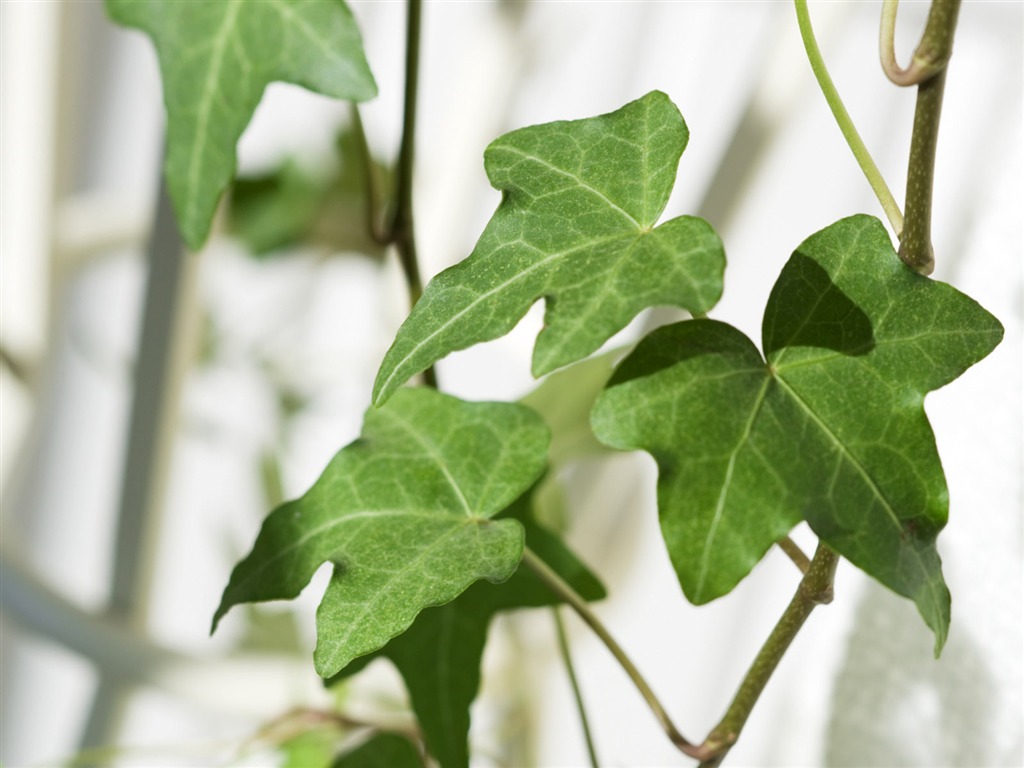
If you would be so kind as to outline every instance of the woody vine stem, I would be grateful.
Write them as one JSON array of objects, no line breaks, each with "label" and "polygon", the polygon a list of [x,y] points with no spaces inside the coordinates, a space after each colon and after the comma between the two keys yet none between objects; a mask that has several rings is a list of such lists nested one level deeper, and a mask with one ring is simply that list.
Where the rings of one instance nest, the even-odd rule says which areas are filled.
[{"label": "woody vine stem", "polygon": [[[883,70],[894,84],[919,86],[911,144],[904,215],[856,129],[827,70],[812,28],[806,0],[794,0],[802,40],[813,72],[838,125],[900,242],[899,255],[910,268],[927,275],[934,267],[930,229],[935,156],[945,77],[961,0],[933,0],[925,32],[908,69],[897,65],[892,41],[898,0],[886,0],[883,9],[879,47]],[[570,605],[608,648],[640,692],[670,740],[685,754],[699,760],[701,768],[717,767],[736,742],[759,697],[784,654],[815,607],[831,602],[839,554],[821,542],[809,561],[788,538],[779,544],[804,573],[793,598],[754,660],[723,717],[700,745],[684,739],[645,679],[583,599],[529,548],[524,549],[523,562],[551,591]],[[403,132],[397,170],[396,207],[386,227],[382,227],[374,167],[359,116],[355,111],[354,126],[362,148],[367,171],[368,222],[371,233],[380,243],[395,245],[413,305],[423,292],[415,245],[412,190],[422,0],[408,0],[406,73]],[[427,385],[438,386],[432,367],[423,374]],[[598,762],[588,738],[591,764]]]}]

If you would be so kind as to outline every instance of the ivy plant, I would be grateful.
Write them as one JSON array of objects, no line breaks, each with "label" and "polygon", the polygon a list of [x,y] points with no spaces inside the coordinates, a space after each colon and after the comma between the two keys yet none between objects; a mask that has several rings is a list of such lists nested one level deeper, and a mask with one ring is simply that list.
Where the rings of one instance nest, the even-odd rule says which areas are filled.
[{"label": "ivy plant", "polygon": [[[390,659],[405,682],[419,727],[410,734],[379,729],[356,749],[315,750],[337,766],[438,764],[453,768],[469,765],[470,706],[477,694],[489,623],[499,611],[565,604],[577,612],[621,663],[670,739],[683,753],[710,767],[724,761],[781,656],[814,607],[832,600],[832,578],[841,557],[915,604],[942,651],[952,616],[936,542],[949,512],[944,473],[922,402],[991,352],[1003,336],[999,321],[955,287],[930,279],[931,173],[942,88],[957,16],[958,0],[936,0],[911,70],[883,61],[893,81],[919,89],[905,217],[893,199],[844,110],[817,50],[804,0],[796,0],[797,19],[814,72],[899,241],[895,246],[882,221],[859,213],[828,225],[798,245],[775,283],[764,312],[760,347],[727,322],[707,317],[722,294],[726,252],[710,223],[690,215],[660,221],[690,134],[670,96],[656,90],[604,115],[525,127],[497,138],[486,150],[483,167],[502,200],[469,256],[422,287],[416,255],[411,193],[421,1],[409,0],[404,124],[388,218],[377,209],[376,171],[357,115],[343,148],[365,162],[371,250],[393,247],[401,260],[414,306],[380,365],[360,438],[341,448],[306,494],[269,512],[252,548],[231,573],[212,627],[236,604],[296,597],[325,562],[333,571],[319,606],[314,669],[329,685],[340,685],[378,658]],[[629,658],[587,605],[605,589],[559,537],[537,521],[538,490],[570,456],[601,450],[647,451],[658,463],[658,511],[664,543],[686,598],[698,605],[726,596],[776,544],[784,549],[805,575],[718,726],[700,743],[684,738]],[[377,94],[353,16],[343,1],[106,0],[111,17],[152,37],[160,59],[168,118],[166,177],[188,247],[200,248],[235,169],[235,145],[269,81],[284,80],[354,103]],[[452,352],[505,335],[541,299],[546,321],[534,347],[532,373],[539,377],[566,366],[521,403],[467,402],[437,391],[432,365]],[[615,367],[596,351],[640,313],[656,305],[684,309],[689,318],[649,332]],[[270,201],[296,238],[317,214],[325,186],[293,184],[312,213]],[[820,538],[812,559],[787,536],[802,521]],[[593,434],[550,405],[573,387],[571,412],[590,415]],[[424,386],[402,386],[421,373]]]}]

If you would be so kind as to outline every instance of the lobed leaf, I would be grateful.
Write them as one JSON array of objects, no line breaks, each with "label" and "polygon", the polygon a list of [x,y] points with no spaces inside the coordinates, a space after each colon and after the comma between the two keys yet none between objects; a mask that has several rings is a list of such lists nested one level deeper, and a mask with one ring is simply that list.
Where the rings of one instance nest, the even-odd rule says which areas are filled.
[{"label": "lobed leaf", "polygon": [[424,607],[447,603],[480,578],[499,583],[513,575],[522,555],[523,528],[516,520],[492,520],[529,487],[543,471],[549,438],[541,419],[524,406],[504,403],[469,403],[426,389],[401,391],[386,408],[367,413],[361,438],[340,450],[307,494],[274,510],[265,521],[251,553],[235,567],[213,620],[213,629],[229,609],[237,603],[295,598],[323,563],[333,563],[333,575],[317,612],[318,641],[314,657],[316,671],[325,678],[338,672],[353,659],[383,647],[394,636],[404,631]]},{"label": "lobed leaf", "polygon": [[917,275],[900,262],[881,223],[871,217],[854,215],[808,238],[787,262],[770,296],[762,326],[766,360],[740,331],[722,323],[702,319],[663,327],[648,336],[617,370],[591,415],[597,437],[618,449],[647,449],[659,464],[659,506],[663,536],[686,596],[699,604],[727,593],[793,525],[804,518],[823,541],[891,589],[914,600],[941,648],[948,630],[950,602],[935,541],[947,518],[949,495],[923,402],[926,393],[948,383],[995,348],[1003,333],[998,321],[968,297],[948,285]]},{"label": "lobed leaf", "polygon": [[[424,610],[410,628],[374,654],[362,657],[344,669],[335,679],[345,678],[360,671],[374,658],[387,657],[394,663],[404,680],[430,752],[444,768],[463,768],[469,765],[468,735],[470,726],[470,707],[479,690],[481,665],[489,624],[496,613],[507,610],[553,605],[559,602],[553,594],[529,569],[520,567],[509,580],[501,584],[478,582],[449,604]],[[520,521],[526,530],[526,543],[585,599],[594,600],[604,597],[604,590],[597,580],[555,536],[532,521],[532,493],[521,498],[506,514]]]},{"label": "lobed leaf", "polygon": [[721,241],[706,221],[685,215],[655,226],[670,196],[678,163],[690,135],[681,115],[665,94],[655,91],[612,113],[593,118],[527,127],[496,139],[485,152],[485,165],[491,184],[502,192],[502,201],[468,259],[434,277],[398,333],[381,366],[374,388],[374,403],[381,404],[404,382],[451,352],[502,336],[511,330],[538,298],[546,301],[545,329],[537,337],[532,368],[536,377],[591,354],[648,306],[671,305],[697,312],[706,312],[720,298],[725,259]]},{"label": "lobed leaf", "polygon": [[189,248],[198,249],[206,240],[218,201],[235,173],[235,146],[258,105],[266,85],[273,81],[289,82],[338,99],[364,101],[376,96],[377,88],[366,61],[358,28],[344,0],[305,2],[301,0],[105,0],[108,13],[119,24],[140,29],[153,39],[159,59],[167,114],[167,150],[165,174],[183,237]]}]

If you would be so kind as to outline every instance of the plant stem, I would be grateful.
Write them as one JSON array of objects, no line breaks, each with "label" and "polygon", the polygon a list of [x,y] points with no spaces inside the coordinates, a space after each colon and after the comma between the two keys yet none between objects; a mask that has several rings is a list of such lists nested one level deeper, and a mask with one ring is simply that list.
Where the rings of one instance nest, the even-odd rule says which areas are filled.
[{"label": "plant stem", "polygon": [[704,754],[701,749],[684,738],[672,722],[664,708],[642,675],[596,615],[592,612],[584,599],[536,554],[526,546],[523,556],[523,561],[552,592],[566,602],[598,636],[630,678],[653,713],[668,737],[684,754],[699,758]]},{"label": "plant stem", "polygon": [[872,158],[851,119],[828,72],[813,32],[806,0],[794,0],[802,40],[813,72],[837,123],[841,131],[884,211],[896,235],[900,237],[904,225],[903,216],[881,173]]},{"label": "plant stem", "polygon": [[[397,169],[397,205],[390,229],[391,239],[395,243],[409,290],[411,305],[415,305],[424,291],[419,269],[415,238],[413,210],[413,179],[421,25],[422,0],[408,0],[403,130]],[[437,388],[436,374],[432,365],[423,372],[424,382],[429,386]]]},{"label": "plant stem", "polygon": [[899,255],[906,264],[921,274],[930,274],[934,267],[934,254],[931,242],[931,213],[935,158],[947,63],[951,55],[953,38],[961,0],[933,0],[927,24],[918,51],[926,51],[930,59],[938,63],[939,72],[919,84],[909,159],[906,199],[906,226],[900,238]]},{"label": "plant stem", "polygon": [[364,164],[364,177],[366,200],[366,220],[367,230],[372,240],[383,246],[390,245],[392,241],[391,233],[382,226],[382,213],[383,203],[380,193],[380,186],[372,152],[371,151],[358,105],[353,103],[351,107],[352,125],[359,148],[362,154],[362,160]]},{"label": "plant stem", "polygon": [[736,741],[754,706],[781,659],[805,621],[816,606],[831,602],[833,595],[833,581],[839,558],[837,552],[820,542],[809,567],[790,603],[753,662],[724,717],[711,732],[702,746],[707,755],[701,764],[702,768],[711,768],[718,765]]},{"label": "plant stem", "polygon": [[600,768],[585,707],[572,659],[565,628],[559,609],[556,607],[551,610],[555,624],[560,652],[565,666],[573,692],[590,762],[591,768]]},{"label": "plant stem", "polygon": [[882,17],[880,31],[880,56],[883,69],[890,81],[899,86],[908,86],[917,85],[940,72],[946,65],[951,54],[951,44],[953,27],[940,26],[935,28],[928,27],[913,55],[910,66],[904,69],[896,62],[894,40],[897,11],[899,0],[883,0]]}]

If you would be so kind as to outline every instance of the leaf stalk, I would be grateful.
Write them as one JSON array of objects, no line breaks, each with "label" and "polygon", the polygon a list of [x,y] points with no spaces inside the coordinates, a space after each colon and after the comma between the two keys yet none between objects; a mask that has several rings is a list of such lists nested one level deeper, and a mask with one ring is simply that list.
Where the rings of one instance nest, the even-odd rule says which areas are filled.
[{"label": "leaf stalk", "polygon": [[811,561],[799,546],[787,535],[777,543],[779,547],[790,559],[803,574],[807,573],[809,569]]},{"label": "leaf stalk", "polygon": [[599,763],[586,710],[571,654],[564,622],[558,607],[552,607],[552,615],[554,620],[560,651],[572,689],[587,750],[591,768],[599,768]]},{"label": "leaf stalk", "polygon": [[857,130],[830,76],[814,35],[806,0],[794,0],[801,37],[813,72],[821,90],[845,139],[888,219],[896,235],[900,238],[904,225],[904,218],[895,199]]},{"label": "leaf stalk", "polygon": [[625,652],[581,596],[537,555],[527,546],[523,554],[523,562],[553,593],[566,602],[597,635],[627,674],[655,716],[667,736],[684,754],[700,759],[703,754],[701,748],[688,741],[677,729],[648,683]]}]

